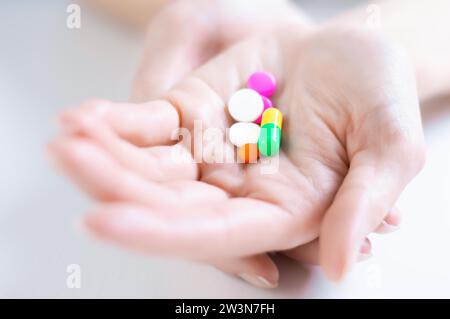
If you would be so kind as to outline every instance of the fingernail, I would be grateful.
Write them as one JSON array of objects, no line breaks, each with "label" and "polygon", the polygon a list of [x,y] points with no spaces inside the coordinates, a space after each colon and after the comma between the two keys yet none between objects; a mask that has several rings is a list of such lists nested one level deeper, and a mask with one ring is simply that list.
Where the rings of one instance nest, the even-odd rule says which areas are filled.
[{"label": "fingernail", "polygon": [[390,224],[384,220],[383,220],[381,224],[381,226],[379,230],[377,231],[380,233],[388,233],[396,231],[400,228],[399,225]]},{"label": "fingernail", "polygon": [[372,256],[371,249],[372,249],[371,242],[366,238],[363,242],[361,246],[359,251],[358,260],[361,261],[365,260],[371,257]]},{"label": "fingernail", "polygon": [[277,287],[278,283],[274,283],[263,277],[258,275],[243,273],[237,275],[242,279],[257,287],[264,288],[273,288]]}]

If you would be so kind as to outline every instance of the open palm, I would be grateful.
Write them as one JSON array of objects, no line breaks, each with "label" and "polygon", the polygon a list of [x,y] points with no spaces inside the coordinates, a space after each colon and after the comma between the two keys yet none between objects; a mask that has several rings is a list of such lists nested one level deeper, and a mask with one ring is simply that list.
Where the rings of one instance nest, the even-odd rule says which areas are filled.
[{"label": "open palm", "polygon": [[[160,99],[140,104],[116,104],[106,101],[92,101],[62,114],[61,119],[65,132],[50,148],[57,161],[72,178],[102,204],[84,219],[88,227],[97,235],[120,244],[149,253],[175,255],[220,265],[225,270],[232,272],[236,269],[274,267],[266,252],[289,250],[288,254],[309,255],[320,245],[320,261],[331,279],[339,279],[354,259],[365,237],[377,228],[393,210],[394,203],[404,187],[423,165],[423,140],[413,71],[399,50],[372,33],[349,29],[331,30],[326,28],[305,34],[299,34],[292,29],[282,28],[264,36],[241,41],[193,72]],[[248,76],[258,70],[270,71],[279,80],[278,90],[273,102],[285,115],[282,146],[277,170],[269,174],[263,174],[263,164],[206,163],[194,149],[199,145],[192,139],[192,149],[185,148],[185,143],[174,144],[177,128],[185,128],[195,136],[196,123],[201,123],[201,131],[216,127],[223,130],[233,124],[226,110],[226,101],[237,90],[243,87]],[[201,142],[202,154],[216,147],[215,142],[204,138]],[[225,143],[225,152],[234,152],[232,145]]]}]

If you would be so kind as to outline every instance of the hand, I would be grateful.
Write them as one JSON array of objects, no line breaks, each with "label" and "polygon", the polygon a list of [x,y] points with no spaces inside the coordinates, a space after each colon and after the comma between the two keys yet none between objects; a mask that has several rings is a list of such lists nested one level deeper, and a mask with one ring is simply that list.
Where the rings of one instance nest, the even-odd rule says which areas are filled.
[{"label": "hand", "polygon": [[[259,253],[297,248],[299,255],[311,255],[320,244],[320,260],[327,274],[333,279],[339,279],[352,262],[365,236],[378,227],[390,212],[397,197],[406,183],[417,173],[423,162],[423,142],[413,73],[398,50],[374,35],[354,30],[321,30],[299,35],[290,27],[283,27],[262,38],[252,38],[236,45],[194,72],[169,92],[164,100],[157,100],[141,105],[117,105],[107,102],[93,102],[61,116],[65,129],[71,133],[53,143],[51,149],[58,162],[83,188],[105,204],[86,217],[86,225],[99,236],[148,252],[171,254],[217,263],[227,259],[232,261],[224,270],[248,269],[250,273],[265,277],[269,285],[275,285],[277,278],[262,275],[258,271],[274,270],[274,266],[268,257]],[[169,145],[172,132],[179,126],[191,128],[195,119],[202,119],[206,127],[230,127],[224,106],[229,96],[243,85],[247,76],[258,68],[274,73],[280,82],[279,93],[273,100],[286,116],[279,174],[266,176],[260,174],[258,165],[236,165],[178,164],[173,162],[170,155],[175,146]]]},{"label": "hand", "polygon": [[145,102],[163,95],[176,83],[191,73],[193,70],[235,43],[256,35],[261,35],[281,26],[291,26],[297,33],[304,32],[311,28],[308,18],[289,1],[283,0],[184,0],[173,1],[168,5],[150,22],[146,38],[146,45],[140,66],[133,84],[131,98],[135,102]]}]

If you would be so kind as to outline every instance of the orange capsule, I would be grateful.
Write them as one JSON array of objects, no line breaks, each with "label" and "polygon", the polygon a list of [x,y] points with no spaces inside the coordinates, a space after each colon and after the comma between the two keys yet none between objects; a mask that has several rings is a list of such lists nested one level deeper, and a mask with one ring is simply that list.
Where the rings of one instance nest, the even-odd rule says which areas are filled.
[{"label": "orange capsule", "polygon": [[238,148],[238,156],[240,161],[244,163],[256,163],[258,159],[259,155],[259,152],[257,144],[246,144]]}]

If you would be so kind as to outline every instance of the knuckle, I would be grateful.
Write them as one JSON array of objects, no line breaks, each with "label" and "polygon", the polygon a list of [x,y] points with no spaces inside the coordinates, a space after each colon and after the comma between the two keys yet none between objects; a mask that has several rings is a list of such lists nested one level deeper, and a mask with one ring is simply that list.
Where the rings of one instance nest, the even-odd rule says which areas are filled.
[{"label": "knuckle", "polygon": [[412,171],[416,174],[421,171],[424,167],[426,162],[426,149],[424,144],[422,143],[416,143],[416,144],[410,147],[410,151],[411,155],[414,160],[412,162]]},{"label": "knuckle", "polygon": [[186,79],[176,87],[171,90],[166,97],[171,104],[180,112],[182,125],[191,130],[196,120],[199,121],[206,127],[222,122],[218,115],[223,108],[223,103],[219,96],[202,80],[193,76]]},{"label": "knuckle", "polygon": [[130,189],[131,189],[129,176],[128,176],[124,174],[117,174],[116,180],[117,182],[113,184],[110,184],[108,188],[106,190],[105,188],[105,193],[109,198],[114,199],[126,199],[130,198]]},{"label": "knuckle", "polygon": [[85,111],[92,112],[96,112],[101,111],[107,106],[110,104],[110,101],[109,101],[105,99],[96,98],[94,99],[90,99],[85,101],[80,105],[80,109]]},{"label": "knuckle", "polygon": [[415,175],[422,170],[425,164],[426,160],[426,149],[424,141],[422,136],[410,135],[403,131],[397,130],[390,136],[392,144],[395,148],[398,155],[403,161],[406,165],[406,168]]},{"label": "knuckle", "polygon": [[283,249],[288,249],[296,247],[305,243],[309,242],[314,239],[319,235],[320,227],[321,216],[317,214],[313,214],[309,216],[302,216],[294,217],[294,220],[287,225],[286,230],[283,236],[284,240],[284,245]]}]

